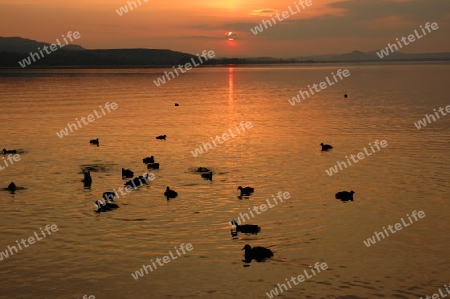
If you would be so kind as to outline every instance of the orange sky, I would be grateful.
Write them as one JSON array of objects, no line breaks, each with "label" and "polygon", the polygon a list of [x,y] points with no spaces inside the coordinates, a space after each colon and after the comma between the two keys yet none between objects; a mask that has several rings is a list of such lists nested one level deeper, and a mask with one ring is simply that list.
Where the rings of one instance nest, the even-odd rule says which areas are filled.
[{"label": "orange sky", "polygon": [[[18,36],[51,43],[69,31],[78,31],[82,37],[76,43],[88,49],[103,48],[155,48],[170,49],[194,54],[207,50],[214,50],[217,57],[241,57],[258,56],[289,57],[350,52],[354,50],[371,51],[386,47],[387,43],[412,33],[427,22],[438,22],[439,29],[402,49],[403,52],[439,52],[450,51],[450,0],[312,0],[312,5],[256,35],[249,30],[263,21],[268,19],[272,13],[286,11],[290,5],[295,11],[295,3],[301,0],[250,0],[246,1],[234,0],[219,1],[215,0],[172,1],[134,0],[138,6],[119,17],[117,11],[120,7],[127,6],[127,0],[0,0],[0,36]],[[225,39],[225,32],[230,30],[237,32],[237,40],[230,42]],[[256,13],[260,11],[273,11],[270,13]]]}]

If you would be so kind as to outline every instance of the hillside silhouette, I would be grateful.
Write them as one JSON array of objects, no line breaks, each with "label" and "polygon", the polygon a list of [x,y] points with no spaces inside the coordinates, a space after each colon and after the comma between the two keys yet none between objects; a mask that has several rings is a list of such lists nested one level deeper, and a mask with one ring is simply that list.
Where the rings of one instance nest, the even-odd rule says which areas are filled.
[{"label": "hillside silhouette", "polygon": [[[90,50],[74,44],[69,44],[33,62],[26,67],[32,68],[37,67],[159,67],[183,65],[193,59],[197,59],[196,55],[164,49],[104,49]],[[350,53],[296,57],[285,59],[266,57],[244,58],[217,58],[204,62],[205,65],[242,64],[269,64],[294,63],[339,62],[420,61],[441,61],[450,60],[450,53],[430,53],[410,54],[398,52],[392,53],[381,60],[377,55],[376,51],[366,52],[354,51]],[[51,44],[18,37],[0,37],[0,67],[6,67],[21,68],[18,62],[28,58],[31,53],[38,53],[38,47],[42,50],[43,46],[47,46]]]}]

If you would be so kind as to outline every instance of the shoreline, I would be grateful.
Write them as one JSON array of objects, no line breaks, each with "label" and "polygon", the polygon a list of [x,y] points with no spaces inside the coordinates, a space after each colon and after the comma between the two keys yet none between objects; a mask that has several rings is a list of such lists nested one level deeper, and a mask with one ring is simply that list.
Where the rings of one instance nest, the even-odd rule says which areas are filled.
[{"label": "shoreline", "polygon": [[[431,63],[436,64],[441,64],[442,62],[446,62],[450,63],[450,59],[440,59],[432,60],[428,59],[420,60],[384,60],[376,61],[378,60],[358,61],[319,61],[285,62],[243,63],[228,63],[201,65],[195,69],[206,68],[223,68],[236,67],[234,68],[243,67],[259,67],[263,68],[269,66],[299,66],[297,65],[305,66],[312,65],[310,66],[337,64],[358,65],[395,65],[400,64],[404,65],[425,64]],[[172,69],[173,65],[124,65],[122,66],[118,65],[94,66],[96,65],[88,66],[89,65],[73,66],[28,66],[27,68],[15,67],[6,67],[0,66],[0,70],[20,70],[20,71],[37,70],[79,69],[155,69]]]}]

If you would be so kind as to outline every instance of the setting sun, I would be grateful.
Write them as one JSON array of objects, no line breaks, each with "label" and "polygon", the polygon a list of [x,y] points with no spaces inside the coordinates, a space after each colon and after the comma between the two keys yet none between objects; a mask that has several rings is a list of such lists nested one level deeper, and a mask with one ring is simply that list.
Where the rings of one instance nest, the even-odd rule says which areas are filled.
[{"label": "setting sun", "polygon": [[238,35],[234,32],[230,31],[226,33],[226,36],[228,40],[234,40],[236,39],[236,35]]}]

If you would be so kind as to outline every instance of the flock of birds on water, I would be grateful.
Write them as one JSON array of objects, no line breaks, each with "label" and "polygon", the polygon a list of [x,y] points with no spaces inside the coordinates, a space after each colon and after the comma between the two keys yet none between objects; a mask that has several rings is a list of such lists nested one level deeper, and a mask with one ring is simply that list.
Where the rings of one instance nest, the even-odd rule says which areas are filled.
[{"label": "flock of birds on water", "polygon": [[[272,250],[260,246],[252,247],[247,243],[241,250],[245,250],[244,256],[244,260],[247,264],[253,260],[261,262],[274,256]],[[104,192],[102,196],[103,200],[98,200],[94,203],[97,207],[95,211],[97,213],[107,212],[120,208],[114,203],[116,194],[115,192]],[[140,187],[144,184],[148,184],[148,173],[144,176],[139,176],[134,178],[134,172],[129,169],[122,168],[122,179],[133,178],[125,183],[123,186],[136,189]],[[250,224],[246,224],[240,225],[236,219],[229,222],[233,227],[231,230],[232,237],[236,237],[238,232],[246,234],[257,234],[262,230],[258,225]],[[335,198],[344,202],[353,201],[353,197],[354,191],[342,191],[335,194]],[[200,173],[202,178],[208,180],[212,180],[213,172],[207,168],[203,167],[197,167],[194,172]],[[143,163],[147,164],[147,169],[159,169],[160,164],[155,162],[154,156],[143,158]],[[240,196],[238,198],[247,198],[255,191],[254,188],[248,186],[246,187],[239,186]],[[85,188],[90,188],[92,183],[92,178],[90,174],[90,170],[85,169],[83,172],[84,177],[82,181]],[[164,195],[168,201],[177,197],[178,193],[167,185]],[[24,189],[23,187],[19,187],[12,181],[5,190],[9,191],[13,193],[17,190]],[[321,151],[328,151],[334,147],[327,144],[321,143]],[[5,147],[2,151],[4,155],[9,154],[16,154],[18,150],[6,150]],[[98,147],[100,143],[98,138],[89,141],[89,143]],[[167,135],[160,135],[155,138],[159,140],[166,140]]]},{"label": "flock of birds on water", "polygon": [[[269,249],[264,247],[258,246],[253,248],[247,243],[242,250],[245,250],[245,262],[251,262],[251,260],[256,260],[257,262],[261,262],[274,256],[273,252]],[[238,231],[239,232],[247,234],[257,234],[262,230],[258,225],[248,224],[240,225],[236,219],[234,219],[229,223],[236,228],[234,232],[232,228],[231,233],[233,237],[237,236]],[[349,192],[347,191],[340,191],[335,194],[335,198],[341,200],[342,202],[353,201],[353,194],[355,193],[353,190]],[[240,185],[237,189],[241,191],[241,196],[250,196],[254,192],[254,188],[248,187],[242,188]],[[334,147],[327,144],[321,143],[321,151],[325,152],[330,150]]]}]

